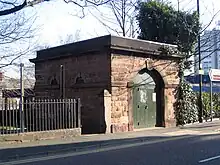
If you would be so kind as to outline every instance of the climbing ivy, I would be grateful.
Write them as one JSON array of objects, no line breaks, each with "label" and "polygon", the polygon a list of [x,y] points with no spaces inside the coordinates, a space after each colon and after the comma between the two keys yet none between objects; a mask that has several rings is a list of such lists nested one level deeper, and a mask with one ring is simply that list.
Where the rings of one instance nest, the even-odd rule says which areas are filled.
[{"label": "climbing ivy", "polygon": [[179,66],[179,71],[180,83],[176,89],[175,94],[176,101],[174,105],[177,125],[184,125],[184,124],[197,121],[197,117],[198,109],[196,100],[196,96],[191,87],[184,79],[183,72],[191,66],[191,61],[188,61],[188,59],[193,53],[195,42],[196,44],[198,34],[200,29],[199,18],[196,11],[181,11],[177,10],[169,3],[158,1],[148,1],[139,3],[138,10],[137,19],[139,27],[139,34],[138,38],[148,40],[160,42],[177,45],[177,49],[173,48],[169,46],[161,46],[158,50],[163,55],[177,55],[177,50],[183,55],[184,59],[180,61]]},{"label": "climbing ivy", "polygon": [[189,83],[187,83],[184,79],[183,73],[184,67],[184,60],[182,60],[179,65],[180,66],[179,70],[180,82],[176,89],[175,93],[175,97],[176,101],[174,104],[175,115],[176,119],[176,124],[179,125],[184,125],[188,123],[192,123],[198,120],[197,115],[198,117],[198,112],[197,99],[196,95],[193,91],[192,88]]}]

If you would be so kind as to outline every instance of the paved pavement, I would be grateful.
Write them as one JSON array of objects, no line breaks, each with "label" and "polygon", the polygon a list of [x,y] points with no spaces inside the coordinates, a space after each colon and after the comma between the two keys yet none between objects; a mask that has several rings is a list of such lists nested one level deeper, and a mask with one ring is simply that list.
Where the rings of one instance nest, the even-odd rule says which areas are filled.
[{"label": "paved pavement", "polygon": [[[201,159],[206,156],[199,154],[201,148],[198,148],[204,143],[212,147],[214,153],[207,156],[212,156],[219,153],[217,145],[219,142],[213,139],[204,141],[204,137],[210,138],[217,137],[219,138],[220,132],[220,122],[218,119],[217,121],[200,124],[187,125],[181,128],[158,128],[141,130],[133,132],[98,135],[92,135],[77,137],[73,139],[51,140],[29,143],[16,144],[10,145],[0,144],[0,162],[5,165],[7,161],[15,161],[14,164],[24,161],[31,161],[26,164],[32,164],[34,158],[35,159],[41,160],[45,158],[51,158],[51,160],[46,161],[36,162],[33,164],[39,163],[46,164],[55,164],[59,162],[58,164],[74,164],[69,162],[73,160],[77,161],[77,164],[96,164],[98,165],[96,157],[106,158],[102,161],[108,161],[106,163],[114,164],[113,160],[122,164],[124,159],[127,158],[130,160],[130,153],[133,153],[135,157],[141,156],[140,160],[152,162],[159,160],[154,155],[162,156],[165,160],[165,155],[169,157],[176,157],[179,159],[180,155],[183,154],[184,160],[188,158],[188,153],[194,154],[198,154],[194,163],[199,159]],[[189,143],[191,137],[194,142],[197,138],[198,140],[193,144]],[[179,153],[178,152],[183,147],[184,153]],[[168,148],[170,149],[163,152],[162,148]],[[204,152],[210,153],[210,147]],[[98,151],[104,151],[99,153],[92,153]],[[122,160],[120,156],[116,156],[116,154],[122,155]],[[195,149],[191,149],[191,145],[195,147]],[[66,158],[62,158],[66,155],[70,155]],[[149,160],[144,158],[149,157]],[[85,163],[85,158],[88,159]],[[150,146],[156,146],[155,148]],[[189,148],[191,152],[188,152]],[[169,153],[174,153],[170,155]]]}]

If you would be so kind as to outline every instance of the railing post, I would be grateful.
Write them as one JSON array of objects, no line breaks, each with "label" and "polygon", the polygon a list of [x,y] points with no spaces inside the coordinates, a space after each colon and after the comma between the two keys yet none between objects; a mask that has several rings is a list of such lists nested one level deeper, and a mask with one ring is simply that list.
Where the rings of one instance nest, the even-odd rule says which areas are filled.
[{"label": "railing post", "polygon": [[41,116],[42,112],[41,114],[41,107],[42,101],[40,98],[38,101],[37,112],[37,114],[38,118],[37,116],[38,120],[38,127],[37,131],[42,131],[42,121]]},{"label": "railing post", "polygon": [[32,131],[35,131],[35,117],[36,111],[35,113],[36,105],[36,100],[35,98],[32,102]]},{"label": "railing post", "polygon": [[48,99],[45,99],[45,119],[44,117],[45,121],[45,129],[47,132],[48,128],[48,112],[49,106]]},{"label": "railing post", "polygon": [[60,129],[60,115],[59,108],[60,110],[59,105],[59,100],[58,99],[54,99],[54,102],[56,102],[56,109],[55,107],[56,113],[56,120],[57,118],[56,123],[57,121],[56,126],[57,124],[56,129]]},{"label": "railing post", "polygon": [[78,102],[77,106],[78,104],[77,108],[78,120],[78,128],[81,128],[81,102],[79,97],[77,101]]},{"label": "railing post", "polygon": [[51,130],[54,130],[56,126],[55,125],[56,118],[55,120],[56,116],[55,115],[55,102],[52,98],[51,100],[51,111],[50,109],[51,117]]},{"label": "railing post", "polygon": [[64,122],[65,124],[64,129],[67,129],[68,127],[68,99],[64,99],[63,101],[64,101],[65,110],[64,115],[65,113],[65,116],[64,119],[65,117]]},{"label": "railing post", "polygon": [[50,125],[49,130],[53,130],[53,100],[51,99],[49,99],[50,104],[49,115],[49,117],[48,115]]},{"label": "railing post", "polygon": [[73,110],[74,112],[73,113],[74,117],[73,115],[74,123],[74,128],[77,128],[77,118],[76,113],[77,115],[77,111],[76,108],[77,110],[76,106],[77,102],[75,98],[73,101]]},{"label": "railing post", "polygon": [[34,130],[33,127],[33,106],[34,98],[31,98],[29,101],[29,123],[30,127],[29,125],[29,130],[30,132]]},{"label": "railing post", "polygon": [[24,102],[25,110],[25,118],[26,128],[26,132],[29,132],[29,117],[30,113],[28,105],[28,101],[27,98]]},{"label": "railing post", "polygon": [[45,99],[41,99],[42,104],[41,105],[41,116],[42,124],[41,131],[45,131],[45,122],[46,124],[45,119],[45,112],[44,114],[46,105]]},{"label": "railing post", "polygon": [[8,128],[8,99],[6,99],[5,106],[5,127],[3,127],[5,134],[8,134],[7,128],[8,130],[7,126]]},{"label": "railing post", "polygon": [[12,107],[12,118],[11,116],[12,120],[12,128],[14,134],[15,132],[15,114],[16,106],[15,106],[17,102],[13,102]]},{"label": "railing post", "polygon": [[70,99],[70,108],[71,118],[71,122],[70,120],[71,126],[69,127],[74,128],[74,111],[73,107],[74,109],[73,102],[74,104],[73,99]]},{"label": "railing post", "polygon": [[4,128],[5,134],[8,134],[8,130],[7,132],[8,128],[8,99],[6,103],[5,101],[5,127]]},{"label": "railing post", "polygon": [[11,112],[12,108],[11,105],[12,107],[12,102],[11,99],[8,103],[8,108],[9,106],[8,111],[8,125],[9,127],[7,131],[10,135],[11,133]]},{"label": "railing post", "polygon": [[15,114],[15,121],[16,133],[20,132],[18,130],[19,125],[18,124],[18,118],[20,113],[19,112],[19,108],[20,104],[16,99],[16,103],[15,108],[16,109]]},{"label": "railing post", "polygon": [[39,127],[38,113],[38,108],[40,101],[40,99],[37,99],[35,102],[35,109],[34,107],[35,111],[35,120],[34,118],[35,124],[35,131],[38,131]]},{"label": "railing post", "polygon": [[2,100],[2,106],[1,104],[2,110],[2,125],[1,134],[4,134],[4,129],[5,123],[4,125],[5,119],[5,115],[4,117],[5,113],[4,114],[5,110],[5,101]]},{"label": "railing post", "polygon": [[65,106],[64,99],[61,99],[62,109],[62,129],[65,129]]}]

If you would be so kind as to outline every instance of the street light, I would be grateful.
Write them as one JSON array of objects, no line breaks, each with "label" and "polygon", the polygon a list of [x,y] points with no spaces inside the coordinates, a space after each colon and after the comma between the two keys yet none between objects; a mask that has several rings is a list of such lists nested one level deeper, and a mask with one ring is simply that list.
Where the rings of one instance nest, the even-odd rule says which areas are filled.
[{"label": "street light", "polygon": [[21,132],[24,132],[24,72],[23,74],[24,70],[24,65],[23,63],[17,64],[19,63],[13,63],[10,65],[18,66],[16,67],[20,67],[20,99],[19,106],[20,116],[20,120]]},{"label": "street light", "polygon": [[[199,108],[198,117],[199,123],[202,123],[203,121],[203,116],[202,101],[202,75],[203,73],[201,65],[201,54],[200,45],[201,47],[200,42],[200,34],[198,34],[198,48],[199,64]],[[199,19],[200,21],[200,7],[199,0],[197,0],[197,11]]]}]

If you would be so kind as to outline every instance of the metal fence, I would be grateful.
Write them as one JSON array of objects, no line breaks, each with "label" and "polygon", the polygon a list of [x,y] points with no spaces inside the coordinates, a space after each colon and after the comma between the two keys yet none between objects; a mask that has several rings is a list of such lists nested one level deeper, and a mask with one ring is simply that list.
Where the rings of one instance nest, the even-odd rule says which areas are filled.
[{"label": "metal fence", "polygon": [[[80,99],[34,99],[30,100],[25,100],[23,105],[18,103],[20,102],[15,100],[6,102],[2,101],[0,105],[0,135],[7,134],[11,134],[27,132],[44,131],[63,129],[80,128],[81,126],[81,106]],[[20,107],[23,106],[23,108]]]}]

